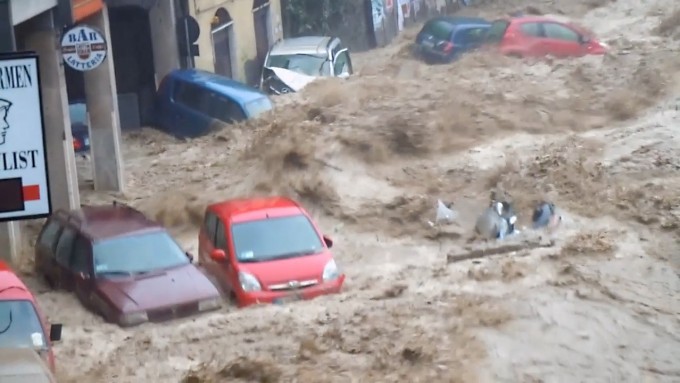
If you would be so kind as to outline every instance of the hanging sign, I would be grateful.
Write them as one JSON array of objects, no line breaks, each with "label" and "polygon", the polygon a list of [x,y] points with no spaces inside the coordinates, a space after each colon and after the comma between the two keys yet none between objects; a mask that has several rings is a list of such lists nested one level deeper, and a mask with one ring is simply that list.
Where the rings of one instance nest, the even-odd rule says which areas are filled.
[{"label": "hanging sign", "polygon": [[64,61],[68,66],[75,70],[83,72],[93,70],[102,64],[106,58],[108,49],[106,40],[101,32],[94,28],[86,25],[76,25],[64,33],[61,42],[61,48]]}]

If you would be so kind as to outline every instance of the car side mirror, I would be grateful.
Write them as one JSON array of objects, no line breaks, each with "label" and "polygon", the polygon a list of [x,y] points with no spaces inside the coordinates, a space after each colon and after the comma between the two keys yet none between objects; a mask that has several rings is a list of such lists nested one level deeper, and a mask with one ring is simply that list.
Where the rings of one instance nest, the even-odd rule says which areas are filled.
[{"label": "car side mirror", "polygon": [[185,253],[187,257],[190,261],[192,263],[193,263],[195,258],[194,257],[192,253],[191,255],[191,253],[187,251],[186,253],[185,251]]},{"label": "car side mirror", "polygon": [[52,342],[60,341],[62,337],[62,331],[63,325],[61,324],[52,324],[50,327],[50,332],[49,337]]},{"label": "car side mirror", "polygon": [[226,261],[227,257],[225,251],[221,249],[214,249],[211,253],[211,259],[216,262],[221,263]]},{"label": "car side mirror", "polygon": [[332,248],[333,244],[333,240],[327,236],[325,235],[324,234],[323,239],[328,249]]}]

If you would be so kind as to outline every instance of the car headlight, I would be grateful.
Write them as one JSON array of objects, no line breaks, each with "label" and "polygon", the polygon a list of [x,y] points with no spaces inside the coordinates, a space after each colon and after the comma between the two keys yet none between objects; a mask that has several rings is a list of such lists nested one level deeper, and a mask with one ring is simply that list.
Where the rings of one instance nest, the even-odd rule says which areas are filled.
[{"label": "car headlight", "polygon": [[334,260],[330,260],[326,265],[323,272],[322,278],[324,282],[329,281],[335,280],[335,279],[339,278],[340,274],[339,270]]},{"label": "car headlight", "polygon": [[122,325],[129,326],[140,324],[148,321],[148,315],[144,310],[139,312],[135,312],[123,314],[120,318],[120,322]]},{"label": "car headlight", "polygon": [[257,279],[251,274],[243,272],[239,272],[239,280],[241,287],[244,292],[259,291],[261,290],[261,286]]},{"label": "car headlight", "polygon": [[199,300],[198,307],[199,311],[204,312],[202,311],[207,311],[214,310],[220,308],[221,304],[221,299],[216,297],[217,298],[211,298],[200,301]]}]

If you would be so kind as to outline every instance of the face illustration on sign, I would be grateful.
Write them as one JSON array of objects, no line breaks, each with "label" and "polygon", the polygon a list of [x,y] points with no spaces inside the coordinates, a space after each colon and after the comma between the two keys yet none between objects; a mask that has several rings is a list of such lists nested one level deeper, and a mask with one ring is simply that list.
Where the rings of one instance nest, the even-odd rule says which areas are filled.
[{"label": "face illustration on sign", "polygon": [[7,120],[10,108],[11,108],[12,104],[10,101],[4,99],[0,99],[0,145],[4,144],[6,140],[6,136],[8,129],[9,131],[10,126]]}]

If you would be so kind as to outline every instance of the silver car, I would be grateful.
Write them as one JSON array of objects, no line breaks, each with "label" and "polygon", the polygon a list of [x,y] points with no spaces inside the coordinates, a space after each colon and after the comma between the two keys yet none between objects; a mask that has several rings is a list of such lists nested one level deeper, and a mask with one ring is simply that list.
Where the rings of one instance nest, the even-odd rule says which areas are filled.
[{"label": "silver car", "polygon": [[349,50],[343,46],[339,38],[324,36],[308,36],[281,40],[274,45],[267,54],[261,76],[260,85],[261,89],[270,94],[282,94],[296,92],[315,79],[321,77],[338,77],[345,78],[353,74],[352,62]]}]

